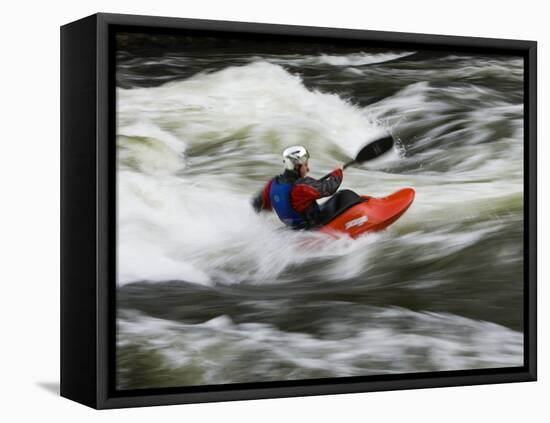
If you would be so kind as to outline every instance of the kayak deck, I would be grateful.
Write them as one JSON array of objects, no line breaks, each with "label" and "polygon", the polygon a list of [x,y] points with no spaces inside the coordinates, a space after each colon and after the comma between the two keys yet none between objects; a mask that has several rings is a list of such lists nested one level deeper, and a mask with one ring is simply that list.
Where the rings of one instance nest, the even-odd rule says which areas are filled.
[{"label": "kayak deck", "polygon": [[327,224],[321,227],[318,231],[334,235],[344,233],[353,238],[356,238],[366,232],[372,232],[384,229],[396,221],[409,208],[413,201],[415,196],[415,191],[411,188],[404,188],[385,197],[379,198],[366,196],[362,196],[366,201],[360,203],[353,206],[337,216]]}]

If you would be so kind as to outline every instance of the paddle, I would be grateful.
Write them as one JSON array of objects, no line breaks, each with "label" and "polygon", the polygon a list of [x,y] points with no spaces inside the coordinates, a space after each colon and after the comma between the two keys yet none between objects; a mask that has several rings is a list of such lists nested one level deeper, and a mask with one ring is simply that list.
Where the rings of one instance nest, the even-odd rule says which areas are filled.
[{"label": "paddle", "polygon": [[[356,158],[344,164],[342,167],[344,169],[352,165],[365,162],[376,158],[392,149],[394,143],[393,138],[391,135],[385,137],[372,142],[363,147],[356,156]],[[329,173],[318,180],[323,180],[329,177],[333,173]]]},{"label": "paddle", "polygon": [[375,141],[368,144],[360,150],[355,159],[344,164],[342,169],[345,169],[349,166],[358,163],[362,163],[376,158],[390,150],[393,146],[394,142],[392,136],[387,136]]}]

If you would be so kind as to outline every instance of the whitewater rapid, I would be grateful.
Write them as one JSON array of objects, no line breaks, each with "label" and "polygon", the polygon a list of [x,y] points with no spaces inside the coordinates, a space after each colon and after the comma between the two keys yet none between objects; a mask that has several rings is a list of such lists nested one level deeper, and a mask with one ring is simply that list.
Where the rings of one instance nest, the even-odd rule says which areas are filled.
[{"label": "whitewater rapid", "polygon": [[[442,55],[422,56],[410,51],[345,52],[262,53],[260,47],[251,55],[225,51],[174,53],[143,57],[122,51],[117,67],[117,359],[119,388],[170,386],[516,366],[523,363],[523,69],[521,60],[511,57]],[[362,146],[390,132],[396,141],[394,150],[380,159],[345,170],[342,188],[380,197],[407,186],[417,191],[413,205],[396,223],[384,231],[353,240],[343,237],[335,240],[318,233],[289,231],[270,213],[255,214],[249,202],[270,178],[281,172],[281,151],[289,145],[302,144],[310,150],[312,176],[319,177],[354,157]]]},{"label": "whitewater rapid", "polygon": [[[400,125],[422,112],[433,121],[444,120],[449,109],[428,101],[433,90],[424,83],[415,84],[372,106],[361,108],[335,95],[308,89],[298,76],[292,75],[279,65],[258,62],[152,88],[118,89],[118,154],[119,232],[118,281],[122,284],[138,280],[159,281],[174,279],[198,283],[253,281],[259,283],[289,267],[323,255],[340,255],[343,259],[354,251],[366,250],[369,244],[378,242],[375,235],[353,243],[344,240],[322,248],[303,248],[303,241],[315,235],[285,232],[274,217],[255,215],[249,204],[250,199],[280,168],[280,152],[286,145],[303,144],[311,151],[313,174],[321,175],[355,154],[364,145],[393,127],[382,122],[389,111],[401,117]],[[343,186],[368,195],[384,195],[403,186],[413,186],[417,191],[417,201],[397,227],[415,226],[412,222],[453,218],[452,224],[497,212],[500,205],[522,202],[521,162],[507,165],[509,156],[520,155],[522,146],[512,138],[499,141],[498,152],[458,144],[451,152],[431,149],[408,158],[397,150],[377,163],[369,163],[366,169],[352,169],[345,174]],[[451,241],[452,245],[487,231],[499,231],[496,221],[490,228],[470,230]],[[433,244],[447,232],[443,229],[425,234],[420,244]],[[477,137],[483,137],[484,117],[470,113]],[[500,106],[492,115],[494,119],[518,108]],[[450,173],[437,170],[440,161],[454,162]],[[411,168],[405,175],[390,172],[394,166]],[[515,131],[521,134],[522,120],[516,117]],[[429,143],[434,129],[423,143]]]}]

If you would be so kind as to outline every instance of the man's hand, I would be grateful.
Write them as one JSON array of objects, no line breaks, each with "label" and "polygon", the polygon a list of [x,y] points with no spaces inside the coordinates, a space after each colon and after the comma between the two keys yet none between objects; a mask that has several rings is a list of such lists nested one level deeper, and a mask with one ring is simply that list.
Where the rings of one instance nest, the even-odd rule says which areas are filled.
[{"label": "man's hand", "polygon": [[343,175],[343,169],[341,166],[337,166],[331,173],[331,175],[335,176],[340,179],[342,179]]},{"label": "man's hand", "polygon": [[251,202],[253,208],[256,213],[260,213],[262,209],[262,199],[261,195],[257,195],[259,196],[254,197]]}]

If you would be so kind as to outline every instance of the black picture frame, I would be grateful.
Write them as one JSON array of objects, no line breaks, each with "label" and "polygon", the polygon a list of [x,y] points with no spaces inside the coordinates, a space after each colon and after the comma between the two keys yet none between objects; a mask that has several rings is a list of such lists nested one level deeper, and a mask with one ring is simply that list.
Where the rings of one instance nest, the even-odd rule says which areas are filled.
[{"label": "black picture frame", "polygon": [[[61,395],[96,409],[330,394],[528,381],[535,381],[537,376],[536,309],[536,168],[537,46],[535,41],[525,41],[294,26],[111,14],[98,13],[61,27]],[[115,104],[114,33],[122,30],[177,33],[187,32],[248,37],[298,38],[376,46],[469,52],[514,54],[523,57],[525,66],[524,97],[524,232],[525,236],[524,277],[524,365],[520,367],[326,379],[153,389],[117,392],[114,388],[115,282],[116,217],[115,212]]]}]

